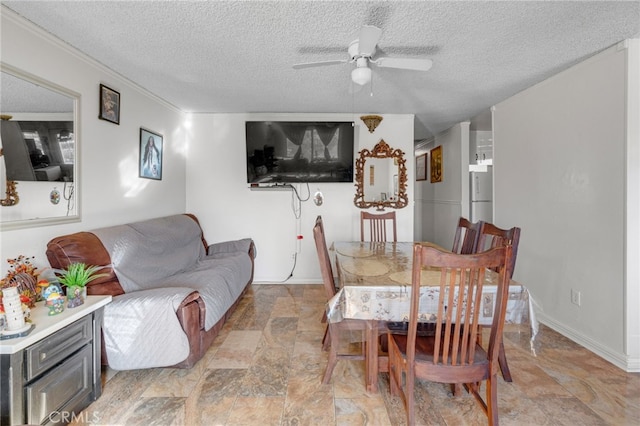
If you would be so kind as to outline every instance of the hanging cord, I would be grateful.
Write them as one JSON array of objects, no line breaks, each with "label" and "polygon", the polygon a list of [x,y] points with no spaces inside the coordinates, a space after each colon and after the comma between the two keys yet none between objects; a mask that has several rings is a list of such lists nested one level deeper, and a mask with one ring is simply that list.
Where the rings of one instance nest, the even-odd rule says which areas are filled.
[{"label": "hanging cord", "polygon": [[291,202],[292,210],[296,219],[299,219],[301,216],[301,211],[302,203],[307,201],[311,198],[309,184],[306,182],[307,194],[306,198],[302,199],[296,188],[292,185],[288,185],[292,190],[292,195]]},{"label": "hanging cord", "polygon": [[284,283],[294,276],[293,275],[297,262],[297,253],[294,253],[293,258],[294,261],[293,264],[291,271],[287,278],[281,281],[278,281],[278,283]]},{"label": "hanging cord", "polygon": [[63,196],[64,198],[67,202],[67,211],[66,215],[69,216],[70,212],[74,209],[75,205],[74,190],[74,183],[72,182],[67,185],[68,183],[66,180],[64,183],[63,192]]},{"label": "hanging cord", "polygon": [[[302,202],[308,201],[311,197],[309,184],[306,183],[307,192],[307,196],[303,199],[300,194],[297,190],[295,186],[290,184],[285,185],[292,189],[291,205],[295,218],[298,219],[301,217],[302,206]],[[287,278],[282,281],[279,281],[279,283],[283,283],[287,281],[292,278],[297,264],[297,253],[293,253],[293,265],[290,273]]]},{"label": "hanging cord", "polygon": [[373,97],[374,95],[373,79],[373,75],[370,82],[370,97]]}]

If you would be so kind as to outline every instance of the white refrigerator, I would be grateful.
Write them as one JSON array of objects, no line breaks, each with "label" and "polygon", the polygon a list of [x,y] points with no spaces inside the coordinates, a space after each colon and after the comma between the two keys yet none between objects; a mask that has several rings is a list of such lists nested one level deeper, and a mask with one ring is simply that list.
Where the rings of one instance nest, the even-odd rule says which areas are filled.
[{"label": "white refrigerator", "polygon": [[487,166],[487,171],[476,171],[470,172],[470,219],[473,223],[479,220],[493,222],[493,179],[492,166]]}]

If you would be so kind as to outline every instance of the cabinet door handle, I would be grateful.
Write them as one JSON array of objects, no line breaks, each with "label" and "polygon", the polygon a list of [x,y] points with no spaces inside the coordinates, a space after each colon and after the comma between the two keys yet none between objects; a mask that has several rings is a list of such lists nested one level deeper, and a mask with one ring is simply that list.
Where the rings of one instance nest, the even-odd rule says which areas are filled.
[{"label": "cabinet door handle", "polygon": [[47,356],[46,352],[41,352],[40,355],[40,361],[44,361],[45,360]]}]

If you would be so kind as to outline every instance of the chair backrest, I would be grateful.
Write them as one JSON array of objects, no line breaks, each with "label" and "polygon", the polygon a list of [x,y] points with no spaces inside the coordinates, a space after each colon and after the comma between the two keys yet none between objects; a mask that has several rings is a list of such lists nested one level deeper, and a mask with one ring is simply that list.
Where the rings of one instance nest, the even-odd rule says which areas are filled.
[{"label": "chair backrest", "polygon": [[337,293],[331,262],[329,255],[323,226],[322,217],[318,215],[313,229],[313,233],[317,251],[323,283],[328,300]]},{"label": "chair backrest", "polygon": [[467,254],[476,253],[480,234],[480,229],[483,221],[479,221],[475,223],[470,222],[469,220],[463,217],[460,217],[458,223],[455,234],[452,252],[458,254]]},{"label": "chair backrest", "polygon": [[489,222],[484,222],[480,228],[478,246],[478,252],[501,246],[508,245],[512,245],[511,257],[508,264],[508,277],[512,278],[514,272],[520,235],[520,227],[515,227],[508,229],[502,229]]},{"label": "chair backrest", "polygon": [[[373,214],[365,211],[361,211],[361,241],[384,242],[390,241],[397,242],[396,214],[395,211],[379,214]],[[391,228],[390,235],[391,233],[394,239],[390,240],[387,237],[387,232],[388,224]],[[369,234],[369,239],[365,240],[365,228],[369,229],[368,236]],[[364,225],[366,220],[368,226]]]},{"label": "chair backrest", "polygon": [[485,280],[486,268],[498,269],[499,276],[495,301],[494,314],[487,353],[490,360],[497,362],[500,341],[505,318],[508,293],[507,261],[511,250],[510,246],[499,247],[482,253],[463,255],[442,251],[434,247],[415,245],[414,250],[412,276],[412,286],[407,349],[407,361],[411,366],[415,359],[416,338],[417,334],[420,296],[421,273],[424,267],[440,269],[440,288],[436,318],[434,347],[430,349],[433,353],[433,363],[445,366],[459,366],[473,364],[477,339],[479,314],[482,309],[482,291]]}]

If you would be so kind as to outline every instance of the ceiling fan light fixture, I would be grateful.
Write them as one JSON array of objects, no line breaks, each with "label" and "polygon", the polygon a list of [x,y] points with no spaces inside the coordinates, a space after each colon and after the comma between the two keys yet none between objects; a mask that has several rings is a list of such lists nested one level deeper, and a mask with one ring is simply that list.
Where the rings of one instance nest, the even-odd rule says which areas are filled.
[{"label": "ceiling fan light fixture", "polygon": [[372,72],[370,68],[365,66],[366,67],[359,67],[352,70],[351,77],[353,82],[359,85],[363,86],[371,81]]}]

